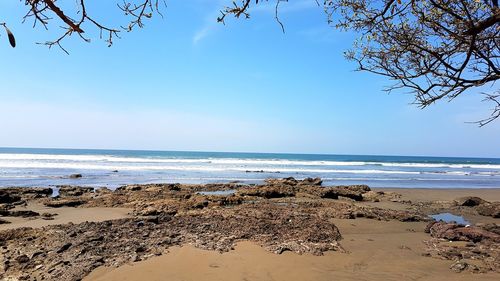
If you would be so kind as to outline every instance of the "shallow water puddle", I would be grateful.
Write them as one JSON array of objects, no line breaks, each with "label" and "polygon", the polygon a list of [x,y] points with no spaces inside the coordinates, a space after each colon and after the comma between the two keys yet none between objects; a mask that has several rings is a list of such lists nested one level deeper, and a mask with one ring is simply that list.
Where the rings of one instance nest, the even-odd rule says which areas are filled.
[{"label": "shallow water puddle", "polygon": [[464,217],[451,214],[452,213],[441,213],[432,215],[429,216],[433,218],[437,221],[443,221],[448,223],[453,222],[464,225],[470,225],[470,222],[466,220],[465,219]]},{"label": "shallow water puddle", "polygon": [[232,189],[234,190],[227,190],[209,191],[203,191],[197,192],[197,194],[206,195],[213,195],[226,196],[231,195],[236,193],[236,190]]}]

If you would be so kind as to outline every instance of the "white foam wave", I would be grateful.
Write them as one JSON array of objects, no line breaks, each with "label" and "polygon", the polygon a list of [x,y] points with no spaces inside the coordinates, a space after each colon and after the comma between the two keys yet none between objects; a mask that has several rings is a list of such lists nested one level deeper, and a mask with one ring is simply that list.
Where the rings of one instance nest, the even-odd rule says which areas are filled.
[{"label": "white foam wave", "polygon": [[[0,168],[16,168],[20,169],[24,168],[39,169],[62,169],[85,170],[163,170],[186,171],[215,172],[234,171],[245,172],[249,171],[246,167],[235,167],[231,166],[225,167],[207,166],[157,165],[122,165],[118,164],[78,163],[41,162],[10,162],[0,161]],[[269,172],[274,173],[278,172],[289,173],[342,173],[365,174],[419,174],[419,172],[407,171],[375,170],[371,169],[367,170],[326,169],[291,168],[266,168],[263,172]]]},{"label": "white foam wave", "polygon": [[490,164],[448,164],[442,163],[444,164],[438,163],[381,163],[371,162],[372,165],[373,164],[378,164],[382,166],[389,167],[399,167],[422,168],[451,168],[462,169],[466,168],[477,169],[500,169],[500,165]]},{"label": "white foam wave", "polygon": [[197,159],[185,158],[167,158],[145,157],[127,157],[112,155],[76,155],[54,154],[4,154],[0,153],[0,161],[3,162],[7,161],[12,162],[24,161],[43,162],[90,162],[86,164],[105,163],[130,163],[173,164],[191,164],[249,166],[255,165],[258,166],[316,166],[320,167],[331,166],[376,166],[400,168],[440,168],[463,169],[479,169],[500,170],[500,165],[494,164],[460,164],[438,163],[409,163],[387,162],[341,161],[299,160],[273,159],[253,159],[231,158],[201,158]]}]

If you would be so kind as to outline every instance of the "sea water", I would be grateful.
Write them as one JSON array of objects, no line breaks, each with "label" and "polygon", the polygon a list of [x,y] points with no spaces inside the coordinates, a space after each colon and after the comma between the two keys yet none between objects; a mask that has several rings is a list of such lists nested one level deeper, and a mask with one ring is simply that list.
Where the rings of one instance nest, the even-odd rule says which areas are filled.
[{"label": "sea water", "polygon": [[[76,185],[114,188],[121,185],[135,183],[203,183],[226,182],[258,183],[267,178],[293,177],[300,179],[307,177],[322,177],[325,185],[366,184],[373,187],[426,188],[500,188],[500,159],[482,158],[428,157],[404,156],[333,155],[206,152],[159,151],[107,150],[50,149],[14,148],[0,148],[0,187],[11,186],[50,186],[71,184]],[[82,174],[81,178],[73,179],[68,176],[77,173]]]}]

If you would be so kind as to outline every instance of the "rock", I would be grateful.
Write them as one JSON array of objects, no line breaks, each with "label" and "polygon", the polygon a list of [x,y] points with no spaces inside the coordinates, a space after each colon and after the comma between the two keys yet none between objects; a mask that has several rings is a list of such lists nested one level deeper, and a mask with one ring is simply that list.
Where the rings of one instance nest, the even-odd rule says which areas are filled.
[{"label": "rock", "polygon": [[14,187],[10,188],[0,188],[0,203],[6,203],[10,204],[15,203],[20,203],[24,200],[39,198],[47,197],[51,195],[53,191],[51,188],[24,187]]},{"label": "rock", "polygon": [[295,178],[291,177],[287,177],[289,178],[276,179],[272,178],[264,180],[267,185],[286,185],[293,186],[297,185],[298,181]]},{"label": "rock", "polygon": [[21,200],[21,197],[16,195],[10,194],[10,193],[5,191],[5,190],[0,189],[0,203],[12,203],[17,202]]},{"label": "rock", "polygon": [[191,209],[202,209],[208,206],[209,202],[204,196],[195,196],[191,198],[190,198],[187,204]]},{"label": "rock", "polygon": [[486,230],[500,235],[500,225],[499,225],[495,223],[490,223],[486,224],[478,224],[475,226],[481,227],[481,228]]},{"label": "rock", "polygon": [[267,186],[268,185],[264,186],[243,188],[242,188],[237,191],[237,196],[253,196],[260,197],[268,199],[275,198],[291,197],[295,196],[295,192],[293,188],[289,185],[273,185]]},{"label": "rock", "polygon": [[140,211],[139,214],[141,216],[151,216],[158,215],[160,212],[155,208],[151,206],[148,207]]},{"label": "rock", "polygon": [[337,188],[346,189],[354,192],[361,193],[365,193],[371,191],[370,187],[366,185],[351,185],[347,186],[337,186]]},{"label": "rock", "polygon": [[157,224],[159,223],[159,219],[158,216],[153,216],[149,215],[151,216],[138,216],[137,219],[141,221],[139,222],[151,222]]},{"label": "rock", "polygon": [[29,210],[11,210],[13,211],[5,210],[0,210],[0,216],[17,217],[21,217],[25,218],[28,217],[32,217],[39,216],[40,214],[36,212]]},{"label": "rock", "polygon": [[116,190],[119,191],[138,191],[142,189],[142,186],[138,185],[125,185],[127,186],[122,186],[117,188]]},{"label": "rock", "polygon": [[321,186],[322,184],[322,182],[321,178],[311,178],[310,177],[303,179],[304,180],[298,182],[299,185],[304,185],[317,186]]},{"label": "rock", "polygon": [[58,214],[50,213],[42,213],[41,216],[42,219],[47,220],[54,220],[54,218],[52,218]]},{"label": "rock", "polygon": [[491,203],[485,203],[475,207],[475,208],[478,213],[479,214],[485,216],[490,216],[494,218],[500,218],[500,202],[493,202]]},{"label": "rock", "polygon": [[66,243],[57,250],[57,253],[61,253],[69,249],[72,245],[72,243]]},{"label": "rock", "polygon": [[320,198],[338,199],[339,196],[346,197],[352,199],[356,201],[361,201],[363,200],[362,193],[357,191],[354,191],[345,187],[327,187],[329,188],[324,188],[320,193]]},{"label": "rock", "polygon": [[453,241],[464,241],[479,242],[485,240],[491,241],[496,243],[500,243],[500,235],[481,228],[473,226],[467,227],[454,223],[448,223],[441,221],[439,222],[432,222],[427,225],[425,232],[430,233],[431,236],[437,238],[441,238]]},{"label": "rock", "polygon": [[82,178],[82,174],[72,174],[68,177],[71,179],[73,179]]},{"label": "rock", "polygon": [[137,254],[133,254],[131,258],[131,262],[136,262],[141,261],[141,259],[139,255]]},{"label": "rock", "polygon": [[468,264],[464,261],[461,260],[454,263],[450,266],[450,270],[451,269],[456,272],[459,273],[466,269],[468,266]]},{"label": "rock", "polygon": [[363,200],[364,201],[378,202],[385,198],[385,192],[381,191],[369,191],[367,192],[362,194]]},{"label": "rock", "polygon": [[70,197],[81,196],[85,194],[91,193],[94,191],[94,187],[88,187],[70,186],[59,186],[59,196],[64,197]]},{"label": "rock", "polygon": [[86,200],[78,199],[60,199],[58,200],[52,200],[44,202],[44,205],[48,207],[58,208],[61,207],[75,207],[86,203]]},{"label": "rock", "polygon": [[1,218],[0,219],[0,224],[8,224],[12,222],[5,220]]},{"label": "rock", "polygon": [[18,263],[23,264],[21,263],[26,263],[30,261],[29,257],[26,255],[21,255],[19,256],[15,259]]},{"label": "rock", "polygon": [[463,206],[472,207],[477,206],[488,202],[478,197],[468,196],[466,197],[462,197],[454,200],[458,206]]}]

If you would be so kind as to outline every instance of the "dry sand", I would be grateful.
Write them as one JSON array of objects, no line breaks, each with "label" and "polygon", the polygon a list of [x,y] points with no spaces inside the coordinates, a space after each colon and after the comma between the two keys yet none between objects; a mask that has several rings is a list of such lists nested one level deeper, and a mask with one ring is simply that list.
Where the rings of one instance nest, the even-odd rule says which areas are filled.
[{"label": "dry sand", "polygon": [[100,207],[96,208],[77,208],[71,207],[51,208],[38,204],[29,204],[25,207],[13,209],[16,210],[31,210],[40,213],[47,213],[58,214],[53,216],[54,220],[45,220],[41,218],[2,217],[2,218],[12,223],[6,224],[0,224],[0,230],[13,229],[23,227],[30,227],[37,228],[49,225],[64,224],[71,222],[74,223],[81,223],[87,221],[102,221],[118,219],[128,217],[128,213],[132,210],[125,208],[104,208]]},{"label": "dry sand", "polygon": [[[308,280],[468,280],[500,280],[500,274],[496,273],[481,274],[455,273],[449,269],[451,261],[443,260],[422,256],[425,245],[421,242],[429,237],[423,230],[426,223],[419,222],[379,221],[366,219],[346,220],[336,219],[335,223],[339,228],[343,236],[342,245],[350,253],[330,252],[323,256],[299,255],[288,252],[278,255],[269,252],[254,243],[243,241],[238,244],[233,251],[221,254],[216,252],[197,249],[189,245],[171,248],[168,254],[116,268],[101,267],[83,280],[105,281],[150,280],[186,281],[191,280],[244,280],[248,281],[271,280],[303,281]],[[456,190],[450,189],[443,190],[429,189],[383,189],[402,193],[404,199],[415,201],[442,200],[449,200],[468,195],[478,196],[490,201],[500,201],[500,189],[460,189]]]}]

